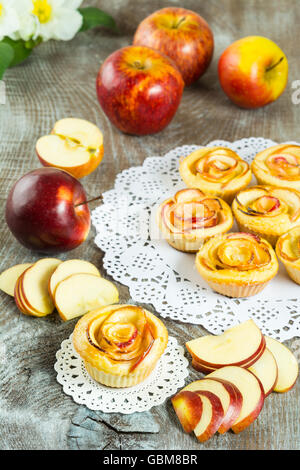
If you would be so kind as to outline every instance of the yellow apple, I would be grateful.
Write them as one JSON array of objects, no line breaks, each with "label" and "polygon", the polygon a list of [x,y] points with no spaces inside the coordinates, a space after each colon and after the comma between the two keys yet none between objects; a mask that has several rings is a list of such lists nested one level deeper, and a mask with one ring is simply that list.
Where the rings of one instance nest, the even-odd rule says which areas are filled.
[{"label": "yellow apple", "polygon": [[283,92],[286,86],[288,77],[288,61],[283,51],[271,40],[260,36],[250,36],[241,39],[233,43],[224,51],[219,60],[218,67],[219,80],[222,88],[228,97],[237,105],[244,108],[257,108],[268,104],[276,100]]}]

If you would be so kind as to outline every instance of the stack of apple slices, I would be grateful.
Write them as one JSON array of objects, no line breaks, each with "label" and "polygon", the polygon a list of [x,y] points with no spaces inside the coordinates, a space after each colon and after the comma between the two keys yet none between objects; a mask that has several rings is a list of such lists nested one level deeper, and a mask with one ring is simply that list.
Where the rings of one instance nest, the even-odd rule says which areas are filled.
[{"label": "stack of apple slices", "polygon": [[208,335],[188,342],[186,346],[192,357],[192,364],[196,369],[208,374],[204,379],[198,380],[190,384],[172,398],[172,404],[184,430],[188,432],[193,431],[200,442],[204,442],[213,436],[217,431],[222,434],[231,428],[235,433],[239,433],[251,424],[259,415],[265,399],[272,391],[285,392],[291,389],[295,383],[298,375],[298,364],[296,358],[288,348],[276,340],[264,336],[252,319],[227,330],[223,335],[216,336]]},{"label": "stack of apple slices", "polygon": [[56,308],[61,318],[65,321],[78,317],[94,309],[118,302],[119,297],[117,288],[112,283],[101,277],[97,268],[90,262],[74,259],[63,262],[54,258],[44,258],[33,264],[28,263],[14,266],[0,274],[0,289],[10,295],[14,296],[17,306],[23,314],[40,317],[51,314]]}]

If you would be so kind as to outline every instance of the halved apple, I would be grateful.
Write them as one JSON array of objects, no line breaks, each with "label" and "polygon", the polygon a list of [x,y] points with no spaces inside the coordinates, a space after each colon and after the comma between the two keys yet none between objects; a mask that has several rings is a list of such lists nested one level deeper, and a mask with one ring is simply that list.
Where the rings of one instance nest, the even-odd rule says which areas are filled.
[{"label": "halved apple", "polygon": [[187,342],[186,346],[196,364],[201,365],[206,369],[217,369],[228,365],[245,366],[250,367],[263,353],[265,349],[265,340],[260,330],[252,320],[248,320],[229,329],[219,336],[207,335]]},{"label": "halved apple", "polygon": [[170,399],[171,401],[177,416],[185,432],[189,433],[193,431],[199,422],[201,418],[202,414],[202,401],[200,397],[195,393],[191,391],[183,390]]},{"label": "halved apple", "polygon": [[117,303],[119,299],[118,291],[114,284],[103,278],[93,274],[73,274],[59,283],[55,291],[54,301],[59,314],[64,321],[66,321],[77,317],[97,308],[112,304]]},{"label": "halved apple", "polygon": [[33,265],[31,264],[33,263],[26,263],[22,264],[18,264],[7,269],[0,274],[0,290],[11,296],[14,296],[15,285],[17,280],[22,273],[28,268]]},{"label": "halved apple", "polygon": [[221,401],[218,396],[211,392],[207,391],[196,391],[197,395],[201,398],[202,402],[202,413],[201,418],[194,430],[195,435],[200,442],[204,442],[211,438],[219,429],[224,418],[224,412]]},{"label": "halved apple", "polygon": [[23,300],[24,305],[28,307],[32,312],[33,316],[35,311],[37,316],[43,316],[51,314],[55,307],[53,302],[48,292],[48,285],[50,277],[54,271],[61,262],[59,259],[51,258],[45,258],[38,261],[30,267],[22,274],[19,287]]},{"label": "halved apple", "polygon": [[241,367],[231,366],[227,366],[210,373],[207,378],[216,378],[226,380],[234,384],[240,392],[243,398],[242,408],[239,416],[231,427],[231,428],[235,433],[239,433],[247,427],[257,418],[260,413],[264,403],[264,389],[259,379],[250,371]]},{"label": "halved apple", "polygon": [[47,135],[38,139],[36,146],[36,152],[41,162],[44,166],[49,166],[59,168],[67,171],[77,178],[81,178],[89,174],[96,169],[102,160],[104,151],[103,146],[103,135],[97,126],[90,122],[82,119],[71,118],[67,118],[58,121],[53,128],[51,135]]},{"label": "halved apple", "polygon": [[272,353],[266,348],[262,356],[253,364],[248,368],[261,382],[263,386],[264,390],[265,397],[267,397],[273,390],[277,381],[278,373],[278,368],[277,363]]},{"label": "halved apple", "polygon": [[80,273],[86,273],[93,274],[100,277],[100,273],[98,269],[91,263],[87,261],[83,260],[75,259],[65,261],[58,265],[57,269],[53,273],[50,279],[49,284],[49,292],[54,300],[54,296],[55,290],[58,284],[69,276],[73,274]]},{"label": "halved apple", "polygon": [[190,391],[194,392],[201,391],[206,391],[211,392],[218,396],[221,402],[224,412],[224,416],[220,426],[217,431],[222,434],[228,431],[239,416],[242,406],[242,396],[238,389],[235,386],[235,385],[227,381],[220,379],[212,379],[206,378],[199,380],[195,381],[186,386],[182,391]]},{"label": "halved apple", "polygon": [[281,393],[289,391],[294,385],[297,379],[299,371],[299,368],[297,360],[293,353],[284,345],[278,341],[270,337],[266,337],[266,341],[267,347],[273,355],[276,361],[278,368],[278,375],[274,390]]}]

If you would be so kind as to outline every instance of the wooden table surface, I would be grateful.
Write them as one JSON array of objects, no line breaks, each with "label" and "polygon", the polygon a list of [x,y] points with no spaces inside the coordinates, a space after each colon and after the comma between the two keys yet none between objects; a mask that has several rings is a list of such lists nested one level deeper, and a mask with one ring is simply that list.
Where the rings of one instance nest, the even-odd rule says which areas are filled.
[{"label": "wooden table surface", "polygon": [[[115,176],[122,170],[142,163],[147,156],[163,154],[174,147],[185,144],[205,144],[214,139],[236,140],[243,137],[261,136],[279,141],[300,140],[299,131],[300,106],[292,103],[292,81],[300,79],[299,38],[300,9],[298,0],[172,0],[138,0],[93,0],[84,5],[97,5],[113,15],[119,27],[119,34],[113,34],[102,28],[78,35],[73,41],[66,43],[53,41],[38,47],[26,63],[8,71],[5,76],[7,99],[6,105],[0,105],[0,144],[1,160],[0,189],[2,222],[0,226],[1,270],[18,263],[37,260],[38,256],[19,245],[10,233],[4,221],[5,202],[10,188],[15,181],[26,172],[40,166],[34,150],[36,139],[50,130],[57,119],[69,116],[84,118],[97,123],[104,133],[105,153],[103,162],[94,173],[83,179],[83,184],[91,197],[113,187]],[[191,435],[184,434],[176,418],[169,401],[147,412],[130,416],[93,412],[73,402],[72,398],[64,394],[54,371],[55,354],[61,343],[73,330],[76,320],[64,324],[56,314],[42,319],[34,319],[20,314],[11,298],[1,293],[0,332],[0,420],[1,424],[0,449],[251,449],[300,449],[300,421],[299,417],[300,383],[288,394],[272,394],[267,400],[259,419],[239,436],[229,432],[222,436],[217,436],[202,445]],[[214,60],[207,73],[197,84],[185,90],[179,110],[170,125],[161,133],[140,138],[124,135],[112,126],[98,105],[95,90],[95,79],[99,66],[107,56],[115,50],[130,43],[135,29],[142,19],[155,10],[168,5],[180,5],[200,13],[211,25],[215,38]],[[221,52],[236,39],[253,34],[267,36],[279,44],[287,55],[290,68],[289,82],[284,94],[277,102],[256,111],[242,110],[231,104],[221,90],[217,79],[217,62]],[[102,270],[102,253],[93,242],[94,229],[87,240],[80,248],[60,258],[80,257],[92,261]],[[183,345],[186,340],[204,334],[204,329],[198,326],[165,320],[168,330]],[[130,301],[127,287],[118,285],[122,302]],[[197,374],[191,370],[189,381],[196,379]]]}]

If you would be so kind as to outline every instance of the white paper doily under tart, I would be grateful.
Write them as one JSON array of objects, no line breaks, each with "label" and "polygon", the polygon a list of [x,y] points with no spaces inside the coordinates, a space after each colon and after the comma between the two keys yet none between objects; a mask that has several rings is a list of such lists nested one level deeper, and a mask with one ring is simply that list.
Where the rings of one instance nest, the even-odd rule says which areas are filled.
[{"label": "white paper doily under tart", "polygon": [[188,361],[184,356],[184,351],[182,347],[178,345],[177,340],[173,337],[169,337],[167,348],[149,377],[141,383],[133,387],[117,389],[104,386],[95,381],[90,377],[85,368],[82,360],[73,347],[71,335],[68,339],[63,341],[61,345],[61,349],[56,353],[56,362],[54,367],[57,374],[57,380],[63,387],[64,392],[72,397],[76,403],[85,405],[88,409],[102,411],[108,413],[116,412],[124,414],[127,414],[149,410],[154,406],[162,404],[168,398],[175,394],[178,389],[184,387],[185,379],[189,375],[188,366]]},{"label": "white paper doily under tart", "polygon": [[[92,221],[97,233],[95,242],[99,248],[105,252],[103,264],[108,273],[116,280],[129,287],[131,297],[137,302],[152,305],[161,316],[184,322],[203,325],[210,333],[219,334],[231,326],[252,317],[264,333],[281,341],[300,335],[300,316],[298,312],[300,299],[300,287],[289,279],[282,265],[278,274],[260,294],[246,299],[230,299],[212,291],[195,269],[195,255],[180,252],[172,248],[159,235],[154,218],[158,204],[185,186],[180,177],[178,167],[180,158],[188,155],[201,146],[193,145],[178,147],[161,157],[157,156],[146,158],[143,165],[125,170],[117,176],[114,189],[103,193],[103,204],[95,209],[92,214]],[[206,146],[224,146],[236,151],[243,159],[250,163],[258,152],[277,143],[267,139],[250,137],[233,142],[218,140],[211,142]],[[256,184],[254,177],[252,184]]]}]

